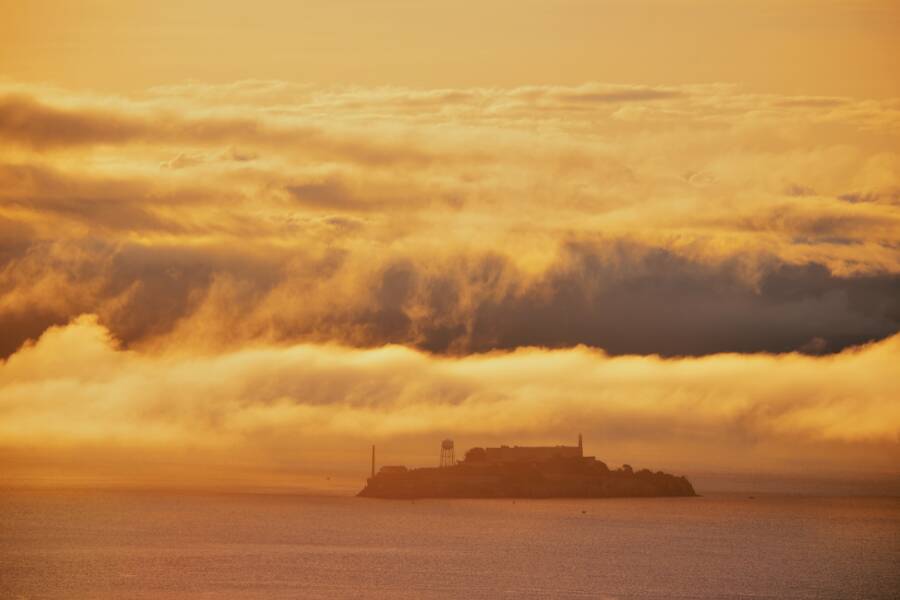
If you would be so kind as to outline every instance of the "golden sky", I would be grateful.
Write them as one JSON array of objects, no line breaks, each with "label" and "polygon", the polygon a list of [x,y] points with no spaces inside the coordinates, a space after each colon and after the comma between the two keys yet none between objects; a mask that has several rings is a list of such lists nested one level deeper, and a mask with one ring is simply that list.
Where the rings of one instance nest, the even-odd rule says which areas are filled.
[{"label": "golden sky", "polygon": [[131,92],[183,80],[224,83],[245,79],[274,79],[322,84],[393,85],[420,88],[554,84],[577,85],[590,80],[634,84],[738,83],[756,92],[886,98],[898,96],[897,28],[900,23],[900,6],[892,0],[495,0],[448,2],[444,0],[303,0],[257,0],[249,3],[230,0],[156,0],[152,2],[99,0],[0,0],[4,16],[0,26],[4,46],[0,55],[0,71],[18,80]]},{"label": "golden sky", "polygon": [[384,449],[384,460],[431,465],[437,440],[454,436],[459,447],[498,443],[563,443],[583,432],[588,451],[607,461],[684,472],[732,472],[897,478],[900,469],[900,224],[900,10],[897,3],[861,0],[707,2],[702,0],[413,2],[33,2],[0,3],[0,325],[0,485],[129,482],[321,487],[326,476],[361,483],[371,442]]}]

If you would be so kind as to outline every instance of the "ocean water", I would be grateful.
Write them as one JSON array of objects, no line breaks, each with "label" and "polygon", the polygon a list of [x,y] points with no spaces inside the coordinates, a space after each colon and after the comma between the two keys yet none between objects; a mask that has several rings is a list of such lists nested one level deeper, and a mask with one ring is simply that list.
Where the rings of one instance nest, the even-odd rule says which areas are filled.
[{"label": "ocean water", "polygon": [[302,598],[900,598],[900,498],[844,498],[762,495],[712,495],[694,498],[558,500],[429,500],[407,501],[277,495],[122,492],[15,492],[0,493],[0,598],[133,599]]}]

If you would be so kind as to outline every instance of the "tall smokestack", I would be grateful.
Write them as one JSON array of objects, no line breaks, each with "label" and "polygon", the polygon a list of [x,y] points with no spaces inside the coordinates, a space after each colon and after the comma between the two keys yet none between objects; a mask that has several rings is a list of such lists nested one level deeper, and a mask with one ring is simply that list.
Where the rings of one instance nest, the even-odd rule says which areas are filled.
[{"label": "tall smokestack", "polygon": [[374,477],[375,475],[375,445],[372,446],[371,465],[371,476]]},{"label": "tall smokestack", "polygon": [[578,447],[582,452],[583,455],[583,440],[582,435],[583,434],[579,433],[578,438]]}]

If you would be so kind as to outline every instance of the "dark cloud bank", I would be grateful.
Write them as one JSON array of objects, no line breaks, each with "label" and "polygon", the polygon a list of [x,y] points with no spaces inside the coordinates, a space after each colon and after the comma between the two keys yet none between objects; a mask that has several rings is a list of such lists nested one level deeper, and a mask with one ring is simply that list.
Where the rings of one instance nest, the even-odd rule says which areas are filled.
[{"label": "dark cloud bank", "polygon": [[[848,278],[836,277],[820,264],[792,265],[776,262],[763,266],[756,287],[746,284],[740,263],[709,265],[691,261],[662,249],[637,248],[619,243],[614,248],[572,243],[548,272],[529,284],[513,284],[499,291],[512,268],[502,257],[481,258],[452,274],[427,274],[411,263],[398,263],[385,270],[379,282],[378,304],[369,314],[355,316],[373,330],[373,341],[383,338],[437,352],[478,352],[527,346],[564,347],[582,344],[603,349],[612,354],[700,355],[723,352],[831,352],[896,333],[900,321],[900,276],[874,275]],[[474,288],[488,290],[468,310],[460,311],[459,300]],[[411,314],[431,314],[428,319],[414,319]]]},{"label": "dark cloud bank", "polygon": [[[217,345],[264,341],[329,341],[365,347],[395,342],[433,352],[457,355],[526,346],[565,347],[583,344],[616,354],[700,355],[723,352],[783,352],[830,353],[900,331],[900,276],[891,273],[839,277],[817,262],[793,266],[774,258],[756,261],[750,269],[745,259],[708,263],[631,242],[570,242],[563,245],[551,266],[536,277],[521,272],[507,257],[497,254],[432,259],[395,256],[369,266],[341,252],[316,259],[215,248],[154,247],[81,242],[65,247],[20,237],[7,238],[0,250],[4,306],[14,294],[27,296],[31,285],[53,290],[53,303],[20,303],[0,313],[0,352],[5,357],[53,324],[61,324],[82,313],[94,312],[125,346],[164,338],[175,330],[190,331],[192,322],[203,323],[196,331]],[[331,283],[341,279],[354,282],[355,292],[337,296]]]}]

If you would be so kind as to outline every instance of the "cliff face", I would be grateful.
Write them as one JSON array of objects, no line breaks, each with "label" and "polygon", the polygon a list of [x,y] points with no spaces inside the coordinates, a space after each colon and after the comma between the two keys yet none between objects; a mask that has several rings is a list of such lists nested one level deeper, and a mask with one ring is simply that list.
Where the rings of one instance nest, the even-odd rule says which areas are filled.
[{"label": "cliff face", "polygon": [[693,487],[686,478],[645,470],[634,472],[628,467],[611,472],[602,462],[577,459],[560,459],[541,463],[514,463],[495,465],[474,465],[462,463],[452,467],[406,470],[394,468],[370,478],[359,496],[383,498],[520,498],[696,496]]}]

